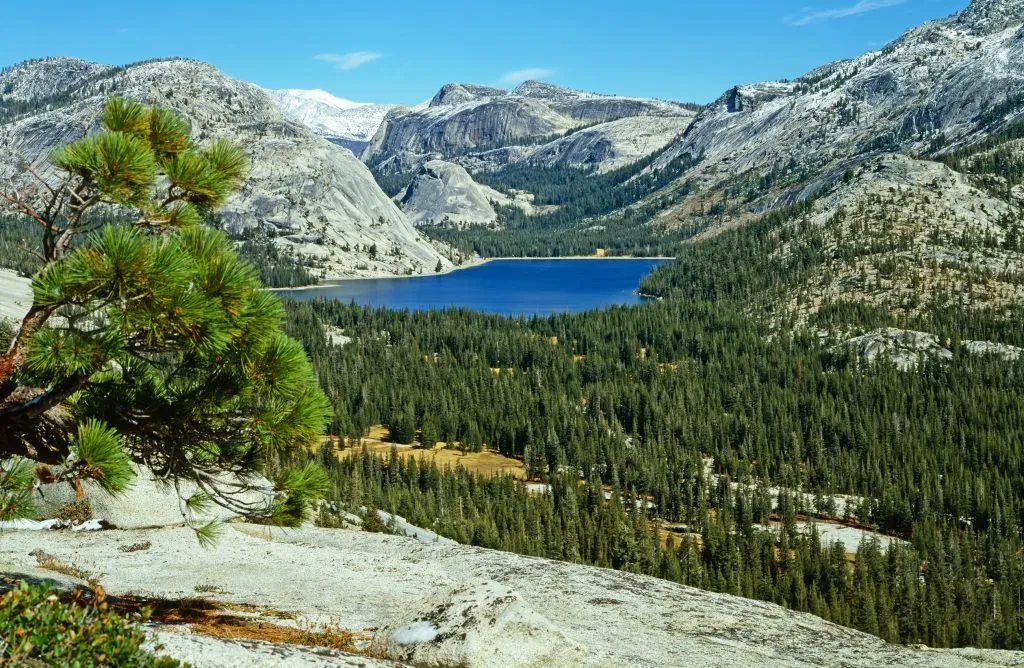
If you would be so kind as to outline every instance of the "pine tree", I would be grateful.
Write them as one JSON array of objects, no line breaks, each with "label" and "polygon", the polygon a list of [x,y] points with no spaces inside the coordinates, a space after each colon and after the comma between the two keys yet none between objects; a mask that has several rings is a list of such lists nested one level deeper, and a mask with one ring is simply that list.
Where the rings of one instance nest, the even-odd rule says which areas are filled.
[{"label": "pine tree", "polygon": [[[4,504],[3,499],[18,499],[17,484],[25,484],[25,459],[42,464],[36,470],[76,485],[90,478],[112,493],[129,485],[135,463],[146,465],[166,481],[192,480],[202,492],[187,500],[190,508],[214,500],[247,514],[294,523],[306,513],[309,499],[327,489],[327,478],[320,467],[287,468],[295,453],[318,444],[330,412],[301,344],[281,333],[282,306],[276,298],[263,289],[252,266],[239,258],[225,235],[201,224],[243,181],[248,161],[242,149],[220,138],[198,147],[189,139],[187,122],[167,110],[111,97],[105,104],[101,130],[53,151],[43,172],[25,168],[32,188],[0,193],[0,205],[35,222],[41,232],[41,269],[32,279],[33,302],[0,359],[0,462],[0,514],[30,515],[31,503]],[[240,504],[233,495],[235,479],[244,487],[269,466],[278,473],[275,508]],[[98,212],[114,210],[124,219],[111,225]]]},{"label": "pine tree", "polygon": [[415,426],[413,420],[409,414],[405,412],[401,412],[394,416],[389,424],[389,438],[393,443],[404,444],[411,444],[415,440],[416,434]]}]

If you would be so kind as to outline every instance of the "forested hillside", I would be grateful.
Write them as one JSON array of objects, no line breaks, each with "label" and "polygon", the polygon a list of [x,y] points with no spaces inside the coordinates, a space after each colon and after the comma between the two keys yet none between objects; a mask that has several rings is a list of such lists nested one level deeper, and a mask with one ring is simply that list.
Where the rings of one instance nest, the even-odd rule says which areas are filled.
[{"label": "forested hillside", "polygon": [[[714,589],[774,600],[895,639],[937,645],[1021,646],[1017,590],[1024,582],[1021,551],[1024,413],[1018,398],[1024,387],[1023,364],[959,352],[951,363],[933,362],[910,374],[887,364],[864,365],[849,351],[797,333],[773,334],[769,323],[748,317],[742,298],[724,296],[714,301],[687,295],[637,307],[526,321],[455,311],[410,314],[325,303],[291,304],[291,332],[305,340],[335,408],[337,433],[360,437],[370,425],[413,421],[426,441],[458,442],[468,451],[488,447],[524,460],[531,475],[552,485],[550,495],[529,495],[516,480],[477,480],[463,473],[405,469],[396,461],[348,460],[334,470],[339,501],[382,506],[446,534],[472,543],[652,573]],[[794,525],[796,516],[831,516],[902,539],[885,553],[866,542],[854,571]],[[956,339],[1005,333],[999,340],[1020,340],[1011,327],[953,310],[944,321],[944,333]],[[342,328],[352,342],[340,347],[327,345],[322,325]],[[700,266],[724,286],[731,267],[714,260]],[[685,527],[672,543],[656,542],[653,526]],[[755,283],[739,273],[734,293],[749,294]],[[839,510],[830,498],[837,493],[858,497]],[[607,504],[596,490],[610,491]]]},{"label": "forested hillside", "polygon": [[684,175],[697,162],[688,156],[677,157],[663,167],[650,169],[658,155],[653,155],[628,166],[604,173],[572,167],[512,165],[493,172],[481,172],[475,176],[482,183],[504,192],[526,191],[533,195],[532,203],[546,213],[528,215],[516,206],[498,206],[497,226],[459,229],[446,225],[421,228],[430,236],[459,248],[464,253],[474,253],[485,257],[593,255],[599,248],[611,255],[638,255],[653,256],[676,255],[682,241],[693,236],[698,227],[680,228],[664,233],[651,227],[650,222],[654,215],[688,193],[687,186],[678,187],[671,196],[647,198]]},{"label": "forested hillside", "polygon": [[[622,170],[599,175],[516,166],[482,176],[492,188],[531,189],[540,204],[563,207],[540,216],[505,215],[506,230],[433,228],[430,233],[483,254],[587,253],[604,246],[615,252],[670,249],[678,258],[647,276],[639,289],[659,299],[641,306],[529,320],[500,318],[463,311],[402,313],[325,303],[290,304],[292,333],[306,341],[335,409],[335,431],[359,439],[373,424],[402,425],[425,442],[443,441],[469,451],[489,448],[522,460],[536,487],[508,478],[485,478],[396,457],[350,456],[332,466],[338,502],[382,507],[463,542],[647,573],[719,591],[770,600],[900,642],[1014,648],[1024,647],[1024,403],[1023,329],[1024,265],[1021,242],[1020,131],[1014,126],[930,157],[878,153],[858,161],[806,196],[757,214],[740,206],[813,177],[798,165],[731,181],[726,196],[655,242],[649,235],[662,194],[688,195],[678,184],[663,190],[657,172]],[[871,331],[907,331],[936,340],[943,355],[922,351],[909,366],[883,355],[869,362],[850,341]],[[859,529],[879,536],[854,546],[823,540],[810,521]],[[341,347],[328,345],[324,325],[352,339]],[[683,179],[703,163],[677,162]]]}]

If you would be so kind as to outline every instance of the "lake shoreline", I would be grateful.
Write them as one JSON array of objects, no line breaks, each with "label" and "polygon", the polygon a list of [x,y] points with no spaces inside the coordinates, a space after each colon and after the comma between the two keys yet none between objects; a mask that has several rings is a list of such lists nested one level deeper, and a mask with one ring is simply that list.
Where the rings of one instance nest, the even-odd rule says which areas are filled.
[{"label": "lake shoreline", "polygon": [[460,308],[509,316],[526,316],[581,312],[621,305],[638,304],[649,301],[637,294],[643,276],[668,260],[657,258],[615,258],[620,261],[601,262],[602,258],[562,258],[555,261],[551,258],[489,258],[461,268],[473,270],[430,274],[432,280],[404,281],[387,278],[372,280],[339,280],[319,285],[289,290],[280,294],[301,301],[320,299],[355,302],[363,306],[415,311]]},{"label": "lake shoreline", "polygon": [[608,261],[640,260],[649,260],[670,261],[677,258],[669,256],[598,256],[590,255],[578,256],[510,256],[479,258],[473,258],[459,265],[445,271],[406,275],[355,276],[340,278],[332,278],[313,284],[300,286],[267,288],[270,292],[292,292],[326,288],[353,281],[406,279],[427,278],[447,275],[464,270],[479,267],[495,261],[592,260]]}]

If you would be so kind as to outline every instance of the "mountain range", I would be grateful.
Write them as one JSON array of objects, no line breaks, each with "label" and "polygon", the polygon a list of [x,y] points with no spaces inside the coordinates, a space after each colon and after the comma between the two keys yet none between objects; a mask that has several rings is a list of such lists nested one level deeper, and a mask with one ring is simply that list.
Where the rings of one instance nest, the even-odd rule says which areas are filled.
[{"label": "mountain range", "polygon": [[[519,229],[552,229],[549,213],[573,203],[553,202],[506,178],[511,171],[576,170],[608,192],[624,191],[642,178],[647,185],[603,208],[587,207],[561,230],[581,240],[624,216],[634,233],[654,239],[704,240],[769,213],[802,204],[823,228],[824,242],[838,248],[864,223],[865,211],[894,210],[905,244],[895,259],[924,282],[949,282],[980,270],[998,285],[990,293],[1012,299],[1022,263],[1014,244],[1024,189],[984,166],[996,152],[1012,161],[1023,155],[1014,129],[1024,110],[1024,0],[975,0],[961,13],[914,28],[880,50],[818,68],[797,79],[737,85],[708,105],[589,93],[530,80],[510,90],[467,83],[448,83],[419,107],[351,102],[320,91],[266,91],[191,60],[164,60],[114,67],[66,58],[27,61],[0,73],[0,178],[10,178],[19,157],[39,162],[54,145],[81,135],[104,95],[119,94],[173,107],[192,121],[196,139],[222,133],[242,143],[253,157],[253,175],[222,215],[230,230],[265,230],[279,249],[309,262],[323,277],[419,273],[465,256],[418,233],[412,225],[501,228],[514,211]],[[890,255],[862,253],[851,264],[825,263],[803,288],[812,299],[826,299],[860,274],[874,275]],[[960,241],[992,238],[983,259]],[[942,196],[942,183],[955,184],[956,198]],[[369,247],[389,250],[370,259]],[[862,233],[877,240],[888,230]]]},{"label": "mountain range", "polygon": [[266,90],[227,76],[206,63],[182,59],[158,60],[115,67],[62,58],[23,62],[0,73],[0,181],[18,181],[26,176],[20,165],[27,161],[46,173],[46,157],[55,146],[79,138],[95,126],[98,111],[107,96],[118,95],[174,109],[190,122],[193,138],[200,142],[215,136],[227,137],[242,146],[251,158],[251,170],[239,193],[219,212],[225,229],[239,235],[260,234],[283,254],[298,258],[319,278],[371,275],[412,274],[452,266],[449,257],[412,228],[404,214],[378,187],[368,169],[348,150],[329,142],[309,128],[285,118]]}]

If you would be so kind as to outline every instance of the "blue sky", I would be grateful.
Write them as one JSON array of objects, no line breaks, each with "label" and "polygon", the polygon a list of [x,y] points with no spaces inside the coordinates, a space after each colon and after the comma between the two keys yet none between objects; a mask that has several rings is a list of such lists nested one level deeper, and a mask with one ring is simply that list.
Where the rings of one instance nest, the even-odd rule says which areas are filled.
[{"label": "blue sky", "polygon": [[460,0],[410,1],[196,0],[156,3],[122,0],[83,2],[76,0],[14,0],[4,3],[0,66],[47,55],[65,55],[116,64],[175,54],[205,60],[233,76],[273,88],[322,88],[340,96],[360,101],[417,103],[430,97],[444,82],[461,81],[510,86],[527,77],[591,91],[707,102],[737,83],[795,77],[820,64],[877,48],[925,19],[944,17],[965,7],[968,0],[594,0],[590,1],[524,0],[514,3]]}]

